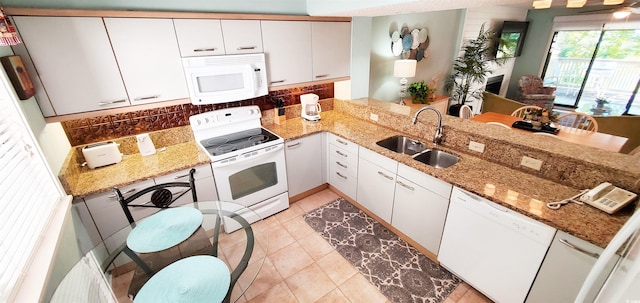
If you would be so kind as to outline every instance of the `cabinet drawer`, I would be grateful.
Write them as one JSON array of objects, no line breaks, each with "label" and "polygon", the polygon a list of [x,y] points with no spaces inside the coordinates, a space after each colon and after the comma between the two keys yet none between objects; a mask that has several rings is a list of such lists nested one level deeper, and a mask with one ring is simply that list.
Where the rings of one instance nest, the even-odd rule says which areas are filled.
[{"label": "cabinet drawer", "polygon": [[[129,224],[127,219],[120,205],[112,191],[89,196],[84,199],[87,206],[102,238],[105,239]],[[154,181],[150,179],[141,182],[119,188],[124,196],[129,196],[139,190],[154,185]],[[158,211],[156,208],[132,208],[131,211],[132,215],[136,221]],[[151,193],[136,200],[141,202],[150,199]]]},{"label": "cabinet drawer", "polygon": [[329,134],[329,141],[330,145],[332,145],[337,146],[346,150],[356,155],[358,154],[358,145],[348,140],[330,133]]},{"label": "cabinet drawer", "polygon": [[403,164],[398,164],[398,175],[403,177],[438,195],[447,199],[451,197],[452,185],[448,183],[426,174],[408,166]]},{"label": "cabinet drawer", "polygon": [[357,154],[354,154],[344,149],[337,147],[334,145],[329,145],[329,153],[330,165],[334,165],[338,162],[341,164],[337,164],[346,169],[352,169],[356,170],[358,160],[357,158]]},{"label": "cabinet drawer", "polygon": [[329,170],[329,174],[328,178],[330,184],[351,198],[355,200],[356,199],[357,185],[357,169],[346,170],[337,165],[330,165]]},{"label": "cabinet drawer", "polygon": [[389,171],[393,174],[396,174],[398,163],[397,161],[391,159],[365,148],[361,147],[359,149],[359,158],[364,159],[376,164],[376,165]]},{"label": "cabinet drawer", "polygon": [[[210,164],[205,164],[194,168],[196,169],[194,176],[196,190],[198,201],[213,201],[218,199]],[[155,183],[158,184],[172,182],[188,182],[190,169],[186,169],[167,175],[155,178]],[[191,193],[186,193],[173,203],[174,206],[181,205],[192,202],[192,197]],[[183,193],[187,188],[174,187],[170,189],[174,195]]]}]

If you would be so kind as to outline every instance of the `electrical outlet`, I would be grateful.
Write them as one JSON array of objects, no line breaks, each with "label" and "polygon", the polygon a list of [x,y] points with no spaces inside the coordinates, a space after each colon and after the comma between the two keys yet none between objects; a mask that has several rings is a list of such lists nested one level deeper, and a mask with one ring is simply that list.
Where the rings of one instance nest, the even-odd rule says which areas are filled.
[{"label": "electrical outlet", "polygon": [[520,165],[536,170],[540,170],[541,169],[542,161],[537,159],[532,158],[525,156],[523,156]]},{"label": "electrical outlet", "polygon": [[478,142],[470,141],[469,145],[469,149],[480,153],[483,153],[485,148],[485,144],[479,143]]},{"label": "electrical outlet", "polygon": [[378,121],[378,115],[373,113],[370,113],[370,119],[374,121]]}]

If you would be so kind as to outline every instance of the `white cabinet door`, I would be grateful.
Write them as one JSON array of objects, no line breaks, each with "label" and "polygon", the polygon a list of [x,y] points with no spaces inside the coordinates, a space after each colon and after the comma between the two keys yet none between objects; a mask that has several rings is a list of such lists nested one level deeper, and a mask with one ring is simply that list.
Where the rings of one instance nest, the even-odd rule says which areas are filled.
[{"label": "white cabinet door", "polygon": [[392,218],[393,204],[396,180],[397,162],[369,150],[361,147],[359,151],[358,171],[357,200],[360,204],[390,224]]},{"label": "white cabinet door", "polygon": [[288,191],[290,197],[294,196],[314,188],[323,184],[322,165],[322,134],[318,133],[298,139],[289,141],[285,143],[285,152],[287,169]]},{"label": "white cabinet door", "polygon": [[[400,164],[398,168],[398,176],[396,182],[391,224],[403,233],[436,255],[438,254],[440,244],[449,202],[449,198],[452,187],[452,185],[418,171],[405,165]],[[436,189],[444,189],[438,192]]]},{"label": "white cabinet door", "polygon": [[[89,196],[84,198],[85,202],[90,213],[103,240],[107,238],[123,228],[130,225],[117,199],[112,191],[102,193]],[[127,186],[121,187],[120,190],[126,197],[140,190],[155,184],[153,178]],[[132,208],[131,211],[132,215],[136,221],[156,212],[160,209],[155,208]],[[150,199],[151,193],[147,194],[139,199]]]},{"label": "white cabinet door", "polygon": [[189,97],[172,19],[124,18],[103,18],[112,44],[112,46],[121,71],[130,100],[133,105],[185,98]]},{"label": "white cabinet door", "polygon": [[274,86],[291,84],[312,81],[312,62],[311,31],[311,23],[303,21],[261,21],[264,51],[266,55],[267,67],[269,86]]},{"label": "white cabinet door", "polygon": [[225,50],[220,20],[216,19],[174,19],[173,21],[180,51],[182,57],[217,55],[225,55]]},{"label": "white cabinet door", "polygon": [[[196,192],[198,201],[214,201],[218,200],[217,193],[210,164],[205,164],[194,168],[197,170],[194,174]],[[186,169],[170,174],[155,178],[155,184],[174,182],[189,182],[190,169]],[[184,194],[173,203],[174,206],[177,206],[193,202],[192,194],[189,192]],[[181,195],[187,188],[175,187],[170,189],[174,195]]]},{"label": "white cabinet door", "polygon": [[263,52],[263,41],[260,22],[259,20],[221,20],[221,23],[225,46],[226,54],[234,54],[257,53]]},{"label": "white cabinet door", "polygon": [[[544,260],[528,296],[526,301],[527,303],[562,302],[573,302],[581,287],[584,281],[603,249],[597,246],[561,231],[558,231]],[[599,287],[594,287],[587,297],[586,302],[592,302],[598,292]],[[604,272],[610,272],[618,258],[613,258],[608,265]],[[602,285],[607,277],[607,275],[602,275],[597,285]]]},{"label": "white cabinet door", "polygon": [[19,16],[14,19],[21,36],[42,81],[47,94],[52,104],[56,115],[60,115],[120,107],[129,105],[129,101],[102,19],[94,17],[23,17]]},{"label": "white cabinet door", "polygon": [[351,22],[312,22],[312,35],[313,67],[313,81],[335,78],[350,76],[350,62]]}]

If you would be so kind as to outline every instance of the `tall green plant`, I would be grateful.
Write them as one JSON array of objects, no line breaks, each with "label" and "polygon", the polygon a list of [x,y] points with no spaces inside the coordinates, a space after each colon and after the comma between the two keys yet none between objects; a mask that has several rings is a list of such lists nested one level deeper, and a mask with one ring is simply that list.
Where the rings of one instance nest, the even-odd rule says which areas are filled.
[{"label": "tall green plant", "polygon": [[[459,104],[464,104],[469,97],[480,98],[483,90],[482,85],[491,71],[489,61],[495,50],[494,44],[495,32],[490,28],[486,30],[484,24],[480,28],[478,37],[474,39],[466,41],[462,47],[463,55],[455,59],[453,63],[452,72],[447,78],[445,82],[445,89],[451,92],[451,96]],[[504,60],[493,60],[498,64],[502,64]]]}]

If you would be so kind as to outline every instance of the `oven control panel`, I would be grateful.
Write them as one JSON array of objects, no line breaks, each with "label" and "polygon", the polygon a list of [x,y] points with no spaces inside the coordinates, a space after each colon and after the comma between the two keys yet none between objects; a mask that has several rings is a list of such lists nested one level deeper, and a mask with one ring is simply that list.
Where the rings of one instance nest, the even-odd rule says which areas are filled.
[{"label": "oven control panel", "polygon": [[[254,106],[246,106],[221,109],[203,113],[191,116],[190,119],[191,128],[195,131],[207,130],[213,128],[220,130],[219,128],[228,126],[237,129],[242,129],[242,125],[247,123],[254,124],[258,123],[256,127],[260,126],[261,111],[258,106],[252,105]],[[238,127],[232,127],[237,124]]]}]

